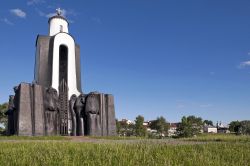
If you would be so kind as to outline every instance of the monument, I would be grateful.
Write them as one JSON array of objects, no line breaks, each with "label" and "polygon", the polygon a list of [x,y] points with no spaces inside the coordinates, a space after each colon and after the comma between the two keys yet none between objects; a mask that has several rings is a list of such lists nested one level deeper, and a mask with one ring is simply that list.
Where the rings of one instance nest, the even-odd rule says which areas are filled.
[{"label": "monument", "polygon": [[114,105],[114,97],[109,94],[105,94],[97,92],[92,92],[88,94],[84,94],[82,90],[81,83],[80,46],[75,43],[74,38],[69,34],[68,27],[68,20],[61,14],[61,10],[57,8],[57,13],[49,19],[49,35],[38,35],[36,41],[35,70],[33,83],[22,83],[14,88],[15,95],[11,95],[9,99],[9,107],[6,113],[8,116],[8,122],[7,135],[35,136],[52,135],[62,135],[81,136],[85,135],[98,136],[109,136],[116,135],[116,129]]}]

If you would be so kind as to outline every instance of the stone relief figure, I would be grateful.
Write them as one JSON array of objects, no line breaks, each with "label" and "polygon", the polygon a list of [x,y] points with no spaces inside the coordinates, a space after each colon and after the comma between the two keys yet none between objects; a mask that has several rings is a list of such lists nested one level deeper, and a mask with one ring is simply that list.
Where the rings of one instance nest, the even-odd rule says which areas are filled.
[{"label": "stone relief figure", "polygon": [[87,134],[90,135],[94,135],[98,136],[102,133],[99,132],[101,131],[100,126],[100,115],[99,117],[100,102],[99,98],[98,93],[92,92],[87,97],[86,102],[86,106],[85,111],[87,123]]},{"label": "stone relief figure", "polygon": [[51,88],[47,88],[44,96],[44,100],[45,118],[45,131],[46,135],[54,135],[58,134],[59,130],[58,128],[59,122],[59,107],[58,96],[57,92],[54,88],[50,87]]},{"label": "stone relief figure", "polygon": [[84,135],[84,116],[85,100],[85,96],[82,94],[78,96],[75,102],[74,108],[76,116],[76,134],[77,136],[81,136]]},{"label": "stone relief figure", "polygon": [[5,115],[8,115],[8,124],[7,131],[7,135],[11,135],[15,134],[14,119],[14,113],[16,109],[14,103],[14,97],[15,96],[11,95],[9,97],[9,102],[8,109],[5,113]]},{"label": "stone relief figure", "polygon": [[76,136],[76,127],[77,129],[76,124],[76,114],[74,108],[77,97],[75,94],[73,95],[72,95],[69,102],[69,106],[71,119],[71,127],[72,131],[71,134],[72,136]]},{"label": "stone relief figure", "polygon": [[19,109],[18,106],[18,101],[20,92],[19,90],[19,86],[15,86],[13,89],[15,94],[14,98],[13,103],[15,109],[13,110],[15,110],[13,114],[14,123],[13,121],[14,125],[14,129],[12,130],[14,130],[14,134],[17,134],[17,128],[18,114],[20,112],[16,111]]}]

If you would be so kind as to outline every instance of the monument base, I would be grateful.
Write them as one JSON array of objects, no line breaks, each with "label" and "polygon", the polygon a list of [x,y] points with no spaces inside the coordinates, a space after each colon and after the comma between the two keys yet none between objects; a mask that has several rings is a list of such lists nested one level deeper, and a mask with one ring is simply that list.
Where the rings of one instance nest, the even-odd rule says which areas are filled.
[{"label": "monument base", "polygon": [[[9,109],[6,114],[8,115],[8,122],[7,135],[34,136],[61,135],[66,135],[79,136],[83,135],[96,136],[112,136],[116,135],[116,127],[114,105],[114,97],[109,94],[105,94],[97,92],[92,92],[86,95],[82,94],[80,96],[72,95],[70,100],[68,101],[67,117],[63,117],[60,110],[60,102],[61,102],[56,90],[50,87],[45,87],[35,84],[21,83],[19,86],[14,88],[15,92],[15,96],[10,96],[9,105]],[[62,133],[62,125],[64,128],[64,133]]]}]

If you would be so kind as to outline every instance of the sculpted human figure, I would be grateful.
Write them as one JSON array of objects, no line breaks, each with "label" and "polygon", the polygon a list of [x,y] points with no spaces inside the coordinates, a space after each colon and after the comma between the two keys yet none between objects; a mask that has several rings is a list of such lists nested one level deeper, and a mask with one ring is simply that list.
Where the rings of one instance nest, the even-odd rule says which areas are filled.
[{"label": "sculpted human figure", "polygon": [[85,98],[83,94],[82,94],[78,96],[75,102],[74,108],[76,116],[76,135],[80,136],[84,135],[84,119],[83,114],[85,103]]},{"label": "sculpted human figure", "polygon": [[59,110],[58,95],[56,90],[50,87],[51,88],[46,89],[46,91],[44,96],[44,100],[45,118],[45,133],[48,135],[54,135],[58,134],[58,122]]},{"label": "sculpted human figure", "polygon": [[74,108],[77,97],[75,94],[73,95],[72,95],[69,102],[69,106],[71,118],[71,125],[72,131],[71,135],[74,136],[76,136],[76,127],[77,129],[76,124],[76,114]]},{"label": "sculpted human figure", "polygon": [[89,94],[86,101],[86,106],[85,111],[87,118],[87,133],[90,135],[100,135],[100,121],[99,112],[100,106],[98,93],[93,92]]},{"label": "sculpted human figure", "polygon": [[7,112],[5,112],[5,115],[8,115],[8,123],[7,134],[9,135],[13,135],[15,133],[14,124],[14,112],[16,109],[14,103],[14,96],[12,95],[10,96],[9,97],[9,103]]},{"label": "sculpted human figure", "polygon": [[20,91],[19,90],[19,86],[15,86],[13,89],[15,94],[13,102],[13,105],[15,109],[13,110],[15,110],[13,114],[14,124],[14,128],[13,131],[14,129],[14,134],[17,134],[17,127],[18,115],[18,111],[16,111],[18,108],[18,98]]}]

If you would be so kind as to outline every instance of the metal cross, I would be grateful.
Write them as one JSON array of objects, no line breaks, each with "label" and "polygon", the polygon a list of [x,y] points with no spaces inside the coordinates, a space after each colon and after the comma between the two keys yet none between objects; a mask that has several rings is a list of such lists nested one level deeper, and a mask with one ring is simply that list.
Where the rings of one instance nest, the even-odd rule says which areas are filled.
[{"label": "metal cross", "polygon": [[57,14],[58,15],[60,16],[62,13],[62,11],[59,7],[57,10],[56,8]]}]

